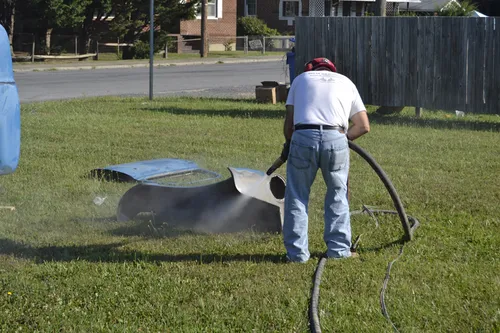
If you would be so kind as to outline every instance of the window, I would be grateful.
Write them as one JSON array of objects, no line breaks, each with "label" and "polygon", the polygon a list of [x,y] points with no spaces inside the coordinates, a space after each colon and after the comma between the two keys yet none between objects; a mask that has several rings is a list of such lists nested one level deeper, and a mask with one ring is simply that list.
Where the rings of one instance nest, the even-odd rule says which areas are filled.
[{"label": "window", "polygon": [[290,25],[292,21],[293,21],[295,17],[300,16],[301,16],[302,8],[302,0],[280,0],[279,15],[279,19],[282,20],[288,20]]},{"label": "window", "polygon": [[[215,19],[222,18],[222,0],[207,0],[207,8],[206,6],[207,14],[207,18],[210,19]],[[199,2],[198,6],[196,19],[201,19],[201,4]]]},{"label": "window", "polygon": [[257,14],[257,0],[245,0],[246,4],[245,5],[245,16],[256,16]]},{"label": "window", "polygon": [[207,0],[207,16],[210,17],[217,17],[217,0]]},{"label": "window", "polygon": [[295,1],[283,1],[283,16],[286,17],[294,17],[299,16],[299,2]]}]

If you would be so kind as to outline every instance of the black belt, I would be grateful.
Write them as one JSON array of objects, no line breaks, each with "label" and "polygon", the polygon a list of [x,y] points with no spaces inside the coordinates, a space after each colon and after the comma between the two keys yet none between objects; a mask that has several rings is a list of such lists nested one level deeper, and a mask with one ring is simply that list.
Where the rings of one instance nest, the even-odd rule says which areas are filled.
[{"label": "black belt", "polygon": [[340,126],[324,125],[303,124],[298,124],[300,125],[296,125],[294,129],[297,130],[315,129],[332,130],[336,130],[342,133],[344,133],[344,128]]}]

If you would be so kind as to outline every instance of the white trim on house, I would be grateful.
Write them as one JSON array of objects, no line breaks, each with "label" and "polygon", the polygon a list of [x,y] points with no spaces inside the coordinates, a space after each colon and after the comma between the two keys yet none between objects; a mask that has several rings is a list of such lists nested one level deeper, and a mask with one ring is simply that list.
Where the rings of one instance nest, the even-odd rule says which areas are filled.
[{"label": "white trim on house", "polygon": [[217,18],[222,18],[223,16],[223,0],[216,0],[217,12]]},{"label": "white trim on house", "polygon": [[[408,7],[409,12],[410,11],[421,12],[434,12],[439,9],[448,6],[452,2],[458,3],[454,0],[421,0],[420,3],[410,3]],[[406,10],[406,6],[402,6],[405,8]]]}]

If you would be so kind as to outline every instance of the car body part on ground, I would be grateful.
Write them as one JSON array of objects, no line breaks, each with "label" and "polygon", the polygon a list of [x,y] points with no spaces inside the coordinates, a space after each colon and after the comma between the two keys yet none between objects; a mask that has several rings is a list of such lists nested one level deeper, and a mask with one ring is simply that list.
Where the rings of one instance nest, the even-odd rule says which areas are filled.
[{"label": "car body part on ground", "polygon": [[127,191],[120,199],[117,212],[118,220],[123,221],[133,219],[140,213],[150,214],[154,223],[166,223],[170,226],[178,228],[189,229],[199,232],[214,233],[238,232],[248,230],[259,232],[282,232],[285,186],[285,180],[280,176],[276,175],[269,177],[260,171],[242,168],[236,168],[228,167],[231,177],[223,181],[203,186],[179,187],[167,186],[149,181],[138,184]]},{"label": "car body part on ground", "polygon": [[20,154],[20,137],[21,133],[20,120],[20,103],[16,84],[14,78],[12,67],[12,60],[10,52],[10,43],[5,29],[0,24],[0,175],[10,174],[15,171],[18,165]]},{"label": "car body part on ground", "polygon": [[190,183],[200,182],[217,179],[222,176],[215,172],[200,168],[195,162],[181,159],[166,158],[160,159],[141,161],[109,166],[102,168],[97,168],[90,171],[90,176],[109,181],[132,182],[138,182],[153,181],[156,183],[162,183],[167,182],[166,185],[175,186],[176,182],[175,177],[197,174],[199,179],[193,180]]}]

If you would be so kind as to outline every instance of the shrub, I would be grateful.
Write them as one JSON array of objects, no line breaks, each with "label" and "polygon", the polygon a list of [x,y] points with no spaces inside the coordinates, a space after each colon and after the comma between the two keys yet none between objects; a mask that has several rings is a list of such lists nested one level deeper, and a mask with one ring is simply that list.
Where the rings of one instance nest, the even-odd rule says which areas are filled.
[{"label": "shrub", "polygon": [[242,36],[275,36],[280,35],[278,30],[269,28],[265,23],[265,22],[260,19],[256,17],[242,17],[238,19],[237,26],[237,35]]},{"label": "shrub", "polygon": [[[149,34],[143,34],[140,39],[135,42],[133,47],[130,51],[133,59],[149,59],[149,53],[150,49],[149,44]],[[165,44],[168,44],[168,52],[176,52],[176,41],[175,37],[169,36],[168,37],[166,33],[162,34],[155,33],[154,46],[154,53],[156,54],[160,52],[163,52],[165,48]]]},{"label": "shrub", "polygon": [[149,57],[149,52],[150,48],[149,47],[149,43],[145,42],[141,40],[139,40],[135,42],[133,52],[133,58],[136,59],[148,59]]},{"label": "shrub", "polygon": [[446,5],[439,10],[438,11],[438,15],[441,16],[469,16],[470,13],[477,9],[477,6],[469,0],[465,0],[460,2],[459,5],[455,3],[452,2]]},{"label": "shrub", "polygon": [[225,40],[223,44],[225,48],[225,51],[233,51],[233,44],[236,42],[233,40]]}]

